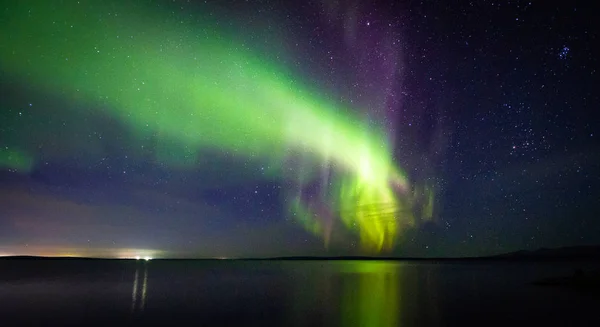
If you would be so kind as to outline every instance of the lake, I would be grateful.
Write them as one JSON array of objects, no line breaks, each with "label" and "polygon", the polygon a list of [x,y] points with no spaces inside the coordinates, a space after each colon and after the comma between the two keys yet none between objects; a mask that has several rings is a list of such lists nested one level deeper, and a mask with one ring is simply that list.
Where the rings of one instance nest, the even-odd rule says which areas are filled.
[{"label": "lake", "polygon": [[441,263],[420,261],[291,261],[171,260],[23,260],[5,259],[0,261],[0,326],[53,325],[129,325],[148,326],[152,325],[245,326],[501,326],[509,325],[558,326],[600,326],[600,303],[598,294],[584,293],[569,289],[535,286],[530,283],[540,278],[572,274],[575,269],[586,265],[569,263],[448,262]]}]

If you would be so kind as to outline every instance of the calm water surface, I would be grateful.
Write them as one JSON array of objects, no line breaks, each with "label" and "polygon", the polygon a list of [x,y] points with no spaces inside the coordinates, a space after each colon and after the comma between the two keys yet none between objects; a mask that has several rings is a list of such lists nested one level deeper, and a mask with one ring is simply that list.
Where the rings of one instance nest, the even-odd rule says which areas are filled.
[{"label": "calm water surface", "polygon": [[600,326],[600,303],[598,295],[557,288],[547,288],[530,285],[531,281],[545,277],[569,274],[582,265],[551,263],[459,263],[355,261],[106,261],[0,260],[0,326],[48,325],[136,325],[143,326],[156,325],[175,326],[189,323],[200,326],[466,326],[503,326],[507,325],[560,326]]}]

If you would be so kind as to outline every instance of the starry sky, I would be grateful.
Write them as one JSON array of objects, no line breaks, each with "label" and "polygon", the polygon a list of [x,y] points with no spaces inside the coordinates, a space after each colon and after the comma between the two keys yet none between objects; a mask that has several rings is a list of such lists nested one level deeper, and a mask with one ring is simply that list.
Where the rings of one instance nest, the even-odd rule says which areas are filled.
[{"label": "starry sky", "polygon": [[5,3],[0,8],[0,192],[0,255],[20,254],[119,257],[250,257],[304,255],[367,255],[437,257],[486,255],[523,249],[595,244],[600,236],[600,116],[594,111],[599,107],[598,30],[591,7],[583,1],[461,1],[445,4],[435,1],[308,1],[296,4],[273,1],[160,1],[25,0]]}]

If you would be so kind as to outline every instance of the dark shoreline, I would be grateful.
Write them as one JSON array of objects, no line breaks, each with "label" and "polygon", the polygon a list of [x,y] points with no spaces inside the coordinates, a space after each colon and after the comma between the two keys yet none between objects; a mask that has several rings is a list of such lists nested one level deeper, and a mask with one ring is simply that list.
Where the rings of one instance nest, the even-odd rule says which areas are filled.
[{"label": "dark shoreline", "polygon": [[[387,257],[361,257],[354,256],[350,257],[284,257],[262,258],[228,258],[224,259],[220,258],[156,258],[149,261],[156,262],[156,261],[165,262],[198,261],[375,261],[398,262],[421,262],[444,263],[458,263],[513,262],[600,262],[600,257],[570,257],[566,256],[548,257],[508,257],[510,258],[500,257],[450,258],[409,258]],[[56,257],[34,256],[7,256],[0,257],[0,261],[140,261],[145,262],[145,259],[111,258],[75,257]]]},{"label": "dark shoreline", "polygon": [[[222,261],[222,260],[229,261],[405,261],[428,262],[546,262],[569,261],[581,262],[592,261],[600,262],[600,246],[573,246],[568,247],[549,249],[544,248],[533,251],[520,251],[490,256],[472,257],[407,257],[373,256],[281,256],[275,257],[207,258],[186,256],[177,258],[153,258],[152,261],[193,261],[197,260]],[[126,258],[62,257],[20,255],[22,256],[10,256],[0,257],[0,260],[136,260],[133,258]],[[142,258],[137,260],[143,261],[145,260]]]}]

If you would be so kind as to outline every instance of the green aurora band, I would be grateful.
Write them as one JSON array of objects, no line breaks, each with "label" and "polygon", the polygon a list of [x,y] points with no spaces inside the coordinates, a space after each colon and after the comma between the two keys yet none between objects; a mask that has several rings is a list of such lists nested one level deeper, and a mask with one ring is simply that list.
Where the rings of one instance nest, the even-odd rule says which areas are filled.
[{"label": "green aurora band", "polygon": [[0,148],[0,168],[4,168],[11,169],[16,171],[25,172],[30,171],[33,167],[33,158],[26,153],[22,151],[15,150],[6,148]]},{"label": "green aurora band", "polygon": [[[301,83],[288,72],[215,30],[212,24],[192,22],[189,18],[166,14],[147,5],[124,4],[119,1],[64,1],[61,6],[46,0],[22,0],[9,2],[0,17],[0,69],[8,76],[79,104],[80,110],[101,110],[125,124],[140,140],[152,135],[157,141],[156,161],[175,167],[192,167],[203,150],[226,151],[235,157],[259,160],[280,170],[271,171],[271,178],[294,178],[299,192],[289,192],[295,199],[289,202],[292,213],[307,230],[324,237],[328,245],[332,222],[337,217],[349,229],[359,235],[362,248],[369,252],[391,249],[403,226],[415,224],[416,217],[412,209],[417,204],[416,198],[425,194],[426,208],[418,219],[431,217],[432,192],[427,188],[416,193],[402,171],[394,165],[385,130],[363,124],[360,119]],[[304,187],[319,177],[311,167],[333,167],[336,172],[323,188],[320,201],[330,208],[328,217],[323,217],[313,202],[301,194]],[[305,163],[293,176],[286,176],[286,164],[297,159]],[[34,166],[23,159],[10,159],[22,169]]]}]

